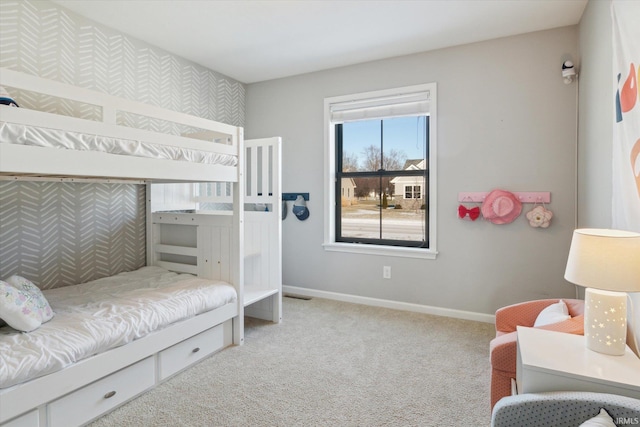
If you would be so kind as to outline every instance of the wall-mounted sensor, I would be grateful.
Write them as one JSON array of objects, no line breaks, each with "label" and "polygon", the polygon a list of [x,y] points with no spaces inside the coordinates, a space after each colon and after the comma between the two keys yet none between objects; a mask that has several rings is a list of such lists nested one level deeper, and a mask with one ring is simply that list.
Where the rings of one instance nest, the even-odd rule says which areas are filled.
[{"label": "wall-mounted sensor", "polygon": [[563,63],[562,68],[562,75],[565,84],[569,84],[573,82],[577,76],[574,66],[572,62],[568,60]]}]

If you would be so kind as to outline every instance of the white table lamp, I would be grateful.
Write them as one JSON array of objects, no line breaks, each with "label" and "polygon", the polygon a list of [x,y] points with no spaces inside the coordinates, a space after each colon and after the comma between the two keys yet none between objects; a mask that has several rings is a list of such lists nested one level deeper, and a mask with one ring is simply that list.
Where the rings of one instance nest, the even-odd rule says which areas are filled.
[{"label": "white table lamp", "polygon": [[623,355],[626,347],[627,323],[627,292],[640,292],[640,234],[628,231],[604,229],[578,229],[574,231],[564,278],[570,282],[587,288],[585,292],[585,324],[584,329],[587,347],[592,350],[609,355]]}]

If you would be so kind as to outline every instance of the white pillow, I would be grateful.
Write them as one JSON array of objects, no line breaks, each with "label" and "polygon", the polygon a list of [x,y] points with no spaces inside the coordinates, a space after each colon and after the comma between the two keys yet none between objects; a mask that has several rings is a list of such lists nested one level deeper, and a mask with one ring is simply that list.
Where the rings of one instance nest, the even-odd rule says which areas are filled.
[{"label": "white pillow", "polygon": [[39,288],[33,283],[24,277],[13,275],[6,280],[7,283],[15,287],[16,289],[26,291],[31,295],[38,310],[38,312],[41,317],[41,322],[44,323],[50,320],[54,315],[54,313],[45,297]]},{"label": "white pillow", "polygon": [[617,427],[612,418],[604,408],[601,409],[598,415],[582,423],[579,427]]},{"label": "white pillow", "polygon": [[51,319],[54,314],[49,304],[44,296],[38,288],[32,283],[26,279],[19,276],[13,276],[7,280],[18,285],[16,286],[0,280],[0,316],[8,325],[17,330],[25,332],[31,331],[39,327],[42,323]]},{"label": "white pillow", "polygon": [[540,312],[535,321],[534,327],[542,326],[560,322],[570,319],[571,317],[568,312],[568,309],[565,302],[563,300],[559,300],[558,302],[547,307]]}]

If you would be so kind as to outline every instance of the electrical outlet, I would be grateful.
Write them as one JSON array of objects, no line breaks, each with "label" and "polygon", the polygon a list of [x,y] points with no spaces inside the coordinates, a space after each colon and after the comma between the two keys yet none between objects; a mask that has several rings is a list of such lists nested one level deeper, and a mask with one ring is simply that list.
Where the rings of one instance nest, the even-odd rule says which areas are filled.
[{"label": "electrical outlet", "polygon": [[391,267],[389,266],[383,266],[383,278],[386,279],[390,279],[391,277]]}]

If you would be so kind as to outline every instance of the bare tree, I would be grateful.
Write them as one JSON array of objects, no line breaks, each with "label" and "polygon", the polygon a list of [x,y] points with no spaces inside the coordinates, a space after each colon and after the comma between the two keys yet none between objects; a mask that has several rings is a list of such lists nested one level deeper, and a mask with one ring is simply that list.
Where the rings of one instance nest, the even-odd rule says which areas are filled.
[{"label": "bare tree", "polygon": [[362,153],[364,158],[363,170],[370,171],[376,171],[382,168],[387,171],[402,170],[404,164],[406,160],[406,155],[404,152],[393,149],[384,152],[382,157],[380,147],[372,144],[364,148]]},{"label": "bare tree", "polygon": [[364,148],[362,152],[363,156],[363,171],[378,171],[381,167],[381,156],[380,147],[372,144]]},{"label": "bare tree", "polygon": [[406,155],[404,152],[393,149],[384,153],[383,162],[385,170],[389,171],[393,171],[402,170],[406,160]]},{"label": "bare tree", "polygon": [[355,193],[357,197],[362,198],[367,198],[373,192],[378,195],[378,186],[379,178],[361,177],[358,178],[353,178],[356,185]]},{"label": "bare tree", "polygon": [[342,165],[342,172],[353,172],[358,171],[358,156],[354,153],[343,152]]}]

